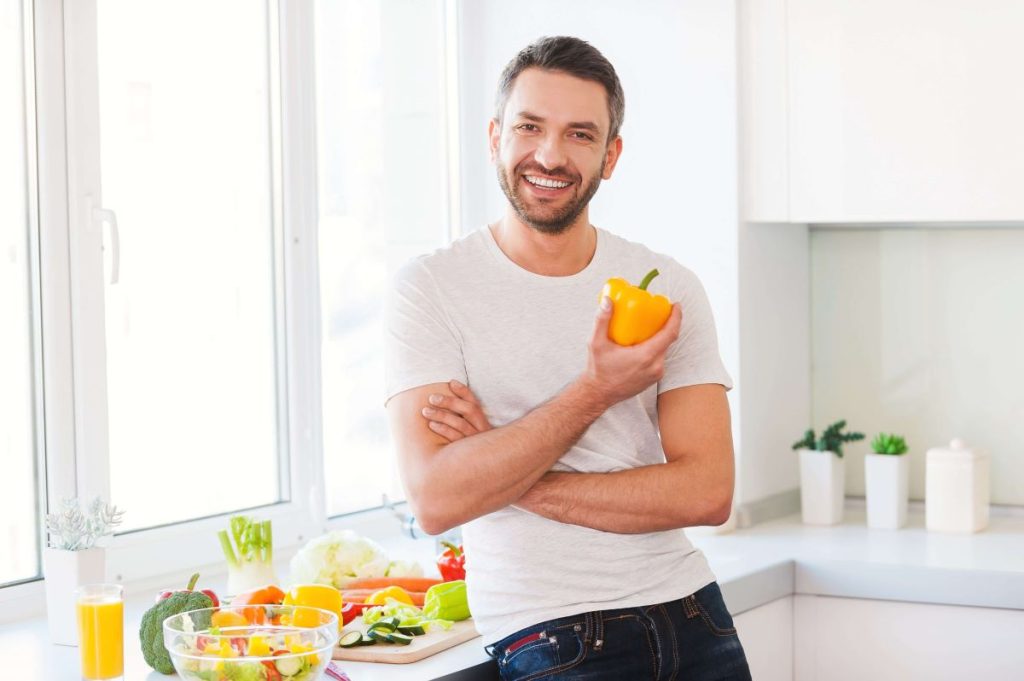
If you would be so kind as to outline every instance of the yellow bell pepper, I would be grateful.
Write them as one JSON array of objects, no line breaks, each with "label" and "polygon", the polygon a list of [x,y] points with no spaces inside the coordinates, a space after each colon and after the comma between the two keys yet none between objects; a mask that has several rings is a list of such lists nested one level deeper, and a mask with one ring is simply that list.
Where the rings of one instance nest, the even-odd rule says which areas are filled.
[{"label": "yellow bell pepper", "polygon": [[249,641],[247,652],[246,651],[247,656],[258,657],[263,657],[268,656],[272,653],[269,645],[265,638],[261,636],[252,636]]},{"label": "yellow bell pepper", "polygon": [[[305,606],[327,610],[336,614],[338,618],[338,627],[340,632],[343,625],[341,612],[343,603],[341,591],[331,585],[319,584],[303,584],[292,586],[286,594],[283,601],[283,605]],[[322,623],[320,616],[315,612],[303,610],[297,610],[294,614],[292,625],[300,627],[316,627]]]},{"label": "yellow bell pepper", "polygon": [[392,598],[406,604],[414,605],[412,597],[404,588],[397,586],[391,586],[376,591],[366,598],[365,603],[371,605],[386,605],[388,598]]},{"label": "yellow bell pepper", "polygon": [[612,300],[613,308],[612,317],[609,323],[609,338],[619,345],[630,346],[645,341],[659,331],[671,315],[672,303],[664,296],[651,294],[647,289],[652,279],[660,273],[654,268],[644,278],[639,286],[632,286],[623,278],[612,278],[607,281],[602,291],[601,297],[607,296]]}]

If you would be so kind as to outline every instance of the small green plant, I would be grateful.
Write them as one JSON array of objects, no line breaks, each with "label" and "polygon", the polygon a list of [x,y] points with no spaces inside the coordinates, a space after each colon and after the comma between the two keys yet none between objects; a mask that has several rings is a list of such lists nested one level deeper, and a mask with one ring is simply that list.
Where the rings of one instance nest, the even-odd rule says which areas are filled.
[{"label": "small green plant", "polygon": [[880,433],[875,436],[871,443],[872,451],[877,454],[896,455],[900,455],[904,454],[908,451],[908,447],[903,437],[893,434]]},{"label": "small green plant", "polygon": [[846,420],[840,420],[827,427],[823,432],[820,439],[816,439],[814,429],[808,429],[803,438],[792,446],[792,450],[807,449],[834,452],[838,457],[842,458],[842,443],[856,441],[864,439],[864,434],[856,432],[846,433],[841,432],[846,425]]},{"label": "small green plant", "polygon": [[52,548],[75,551],[91,549],[101,537],[112,534],[115,528],[121,523],[124,511],[106,503],[97,497],[83,511],[77,498],[63,498],[56,512],[45,515],[46,527],[49,534],[49,544]]}]

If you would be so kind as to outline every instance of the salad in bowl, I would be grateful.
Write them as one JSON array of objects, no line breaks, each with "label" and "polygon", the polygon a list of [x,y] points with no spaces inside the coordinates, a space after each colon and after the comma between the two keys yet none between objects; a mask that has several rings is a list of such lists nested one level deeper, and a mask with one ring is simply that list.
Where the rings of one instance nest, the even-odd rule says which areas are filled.
[{"label": "salad in bowl", "polygon": [[320,679],[331,658],[331,653],[339,638],[338,615],[327,610],[303,606],[267,605],[243,605],[193,610],[168,617],[163,623],[164,642],[177,673],[186,681],[312,681]]}]

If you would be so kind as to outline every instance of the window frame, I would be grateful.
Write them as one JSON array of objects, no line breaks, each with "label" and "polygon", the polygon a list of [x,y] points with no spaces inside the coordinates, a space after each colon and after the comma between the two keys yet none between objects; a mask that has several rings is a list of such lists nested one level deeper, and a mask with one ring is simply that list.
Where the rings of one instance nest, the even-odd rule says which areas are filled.
[{"label": "window frame", "polygon": [[[66,496],[111,498],[107,438],[104,296],[103,230],[81,218],[89,207],[100,207],[98,83],[96,0],[24,0],[22,7],[25,58],[26,132],[29,147],[30,229],[36,367],[34,394],[39,544],[39,576],[0,587],[0,624],[43,614],[42,549],[46,546],[45,513]],[[275,320],[286,362],[278,366],[279,402],[286,411],[281,477],[285,502],[117,534],[107,540],[107,579],[138,587],[163,586],[167,577],[202,568],[211,576],[224,574],[225,568],[216,533],[235,512],[250,512],[275,522],[275,561],[291,556],[306,539],[332,529],[346,528],[384,543],[411,531],[396,515],[409,512],[405,501],[327,517],[322,434],[317,173],[314,4],[267,0],[269,29],[280,37],[271,44],[271,103],[279,130],[273,145],[275,247],[284,264],[277,290],[283,293]],[[436,0],[442,4],[447,128],[448,224],[444,233],[451,239],[460,237],[459,59],[459,0]],[[85,206],[85,195],[96,197],[92,206]]]},{"label": "window frame", "polygon": [[[107,543],[107,578],[119,582],[132,582],[224,561],[215,535],[235,512],[251,512],[274,522],[276,547],[285,549],[301,542],[323,526],[323,478],[318,472],[322,457],[319,433],[319,378],[318,333],[318,295],[315,276],[316,215],[315,158],[315,129],[310,116],[315,115],[315,92],[306,71],[312,65],[312,14],[307,4],[265,0],[269,19],[271,133],[275,256],[281,262],[276,286],[279,296],[275,324],[278,335],[278,401],[281,417],[278,450],[283,502],[115,534]],[[46,27],[53,32],[41,38],[41,43],[63,45],[63,101],[66,157],[51,159],[68,170],[66,224],[50,223],[43,227],[56,240],[65,240],[70,256],[66,323],[57,335],[72,337],[70,368],[66,365],[57,383],[74,386],[73,395],[62,395],[62,410],[72,413],[74,438],[73,481],[66,475],[48,490],[51,501],[73,494],[85,500],[99,495],[111,501],[107,426],[104,297],[103,232],[88,214],[101,205],[96,0],[46,0],[55,10],[62,9],[62,20]],[[40,129],[40,138],[56,131]]]}]

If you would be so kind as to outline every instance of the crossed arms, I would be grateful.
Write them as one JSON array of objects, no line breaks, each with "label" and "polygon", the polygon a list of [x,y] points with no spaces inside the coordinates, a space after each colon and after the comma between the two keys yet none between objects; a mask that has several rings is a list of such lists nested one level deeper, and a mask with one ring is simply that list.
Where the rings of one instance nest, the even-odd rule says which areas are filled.
[{"label": "crossed arms", "polygon": [[554,520],[617,533],[641,533],[697,525],[716,525],[726,521],[731,507],[734,473],[730,417],[724,386],[716,384],[693,385],[668,391],[658,396],[659,428],[667,462],[609,473],[550,473],[550,468],[608,408],[657,382],[664,372],[664,353],[679,334],[681,315],[677,304],[666,326],[648,341],[632,347],[617,346],[606,337],[610,309],[600,310],[590,343],[587,370],[552,399],[505,426],[492,428],[478,400],[468,388],[456,382],[426,385],[395,395],[387,404],[409,502],[424,530],[434,535],[491,512],[513,505]]}]

